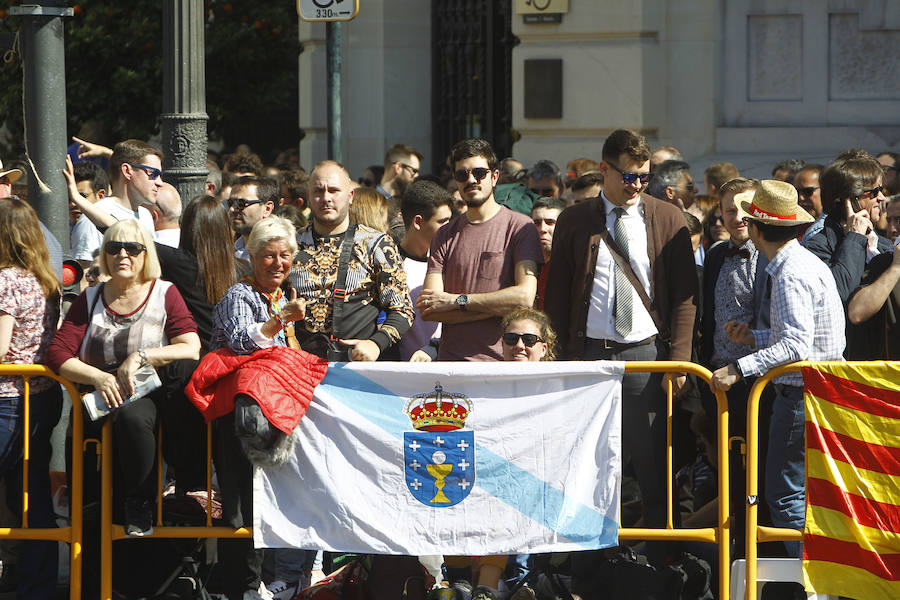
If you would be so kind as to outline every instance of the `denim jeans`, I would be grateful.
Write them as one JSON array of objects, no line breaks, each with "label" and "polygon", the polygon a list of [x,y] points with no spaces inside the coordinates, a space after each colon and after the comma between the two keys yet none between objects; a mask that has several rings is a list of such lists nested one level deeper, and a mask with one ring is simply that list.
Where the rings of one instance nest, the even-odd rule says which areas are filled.
[{"label": "denim jeans", "polygon": [[[31,395],[29,404],[31,408],[30,416],[29,507],[29,526],[36,528],[56,527],[50,488],[49,468],[52,451],[50,441],[51,432],[61,416],[62,394],[59,385],[54,385],[51,389]],[[22,397],[2,397],[0,401],[0,473],[6,481],[8,507],[16,514],[21,514],[23,453],[24,402]],[[58,543],[54,541],[22,541],[19,560],[19,578],[17,597],[40,600],[53,598],[56,591],[58,563]]]},{"label": "denim jeans", "polygon": [[[804,445],[805,415],[802,387],[775,384],[776,393],[769,430],[768,452],[765,471],[766,499],[770,509],[773,526],[802,530],[805,518],[805,449]],[[784,542],[790,557],[800,557],[802,546],[801,542]]]}]

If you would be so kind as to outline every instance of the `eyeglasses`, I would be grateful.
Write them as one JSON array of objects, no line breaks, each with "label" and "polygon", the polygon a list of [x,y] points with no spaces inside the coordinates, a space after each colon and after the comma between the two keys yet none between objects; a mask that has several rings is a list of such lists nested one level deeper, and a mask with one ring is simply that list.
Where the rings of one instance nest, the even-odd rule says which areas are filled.
[{"label": "eyeglasses", "polygon": [[398,164],[402,165],[401,166],[401,167],[406,168],[410,170],[414,176],[418,175],[419,171],[419,169],[412,166],[408,164],[398,161]]},{"label": "eyeglasses", "polygon": [[807,186],[809,187],[798,188],[798,191],[801,196],[807,197],[811,197],[815,190],[819,189],[819,186]]},{"label": "eyeglasses", "polygon": [[227,202],[230,208],[234,209],[239,212],[243,211],[249,206],[263,203],[264,201],[259,199],[255,200],[252,200],[240,198],[229,198]]},{"label": "eyeglasses", "polygon": [[129,256],[137,256],[146,250],[146,248],[143,244],[136,242],[131,242],[109,241],[104,245],[105,252],[110,255],[118,255],[123,248]]},{"label": "eyeglasses", "polygon": [[502,342],[508,346],[513,346],[517,344],[520,338],[526,347],[533,347],[538,342],[544,342],[537,334],[526,333],[522,334],[511,332],[507,332],[502,335]]},{"label": "eyeglasses", "polygon": [[865,196],[873,198],[877,197],[883,190],[883,186],[878,186],[871,189],[861,191],[856,197],[857,199]]},{"label": "eyeglasses", "polygon": [[653,177],[653,173],[628,173],[622,170],[611,162],[607,161],[607,164],[616,171],[621,174],[624,183],[629,185],[634,183],[635,181],[639,180],[642,185],[646,185]]},{"label": "eyeglasses", "polygon": [[454,179],[459,183],[467,182],[470,174],[475,178],[476,182],[483,180],[490,172],[490,169],[482,167],[471,169],[457,169],[454,173]]},{"label": "eyeglasses", "polygon": [[162,171],[154,167],[142,164],[136,163],[127,163],[131,166],[137,169],[143,170],[147,175],[149,180],[154,181],[162,175]]}]

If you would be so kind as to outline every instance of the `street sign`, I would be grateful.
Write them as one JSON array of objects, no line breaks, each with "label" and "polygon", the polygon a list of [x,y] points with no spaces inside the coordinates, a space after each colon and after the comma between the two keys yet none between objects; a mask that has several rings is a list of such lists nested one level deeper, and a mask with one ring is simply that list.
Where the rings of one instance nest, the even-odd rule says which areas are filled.
[{"label": "street sign", "polygon": [[359,0],[297,0],[297,10],[298,14],[303,21],[323,22],[346,21],[352,20],[357,14],[359,10]]}]

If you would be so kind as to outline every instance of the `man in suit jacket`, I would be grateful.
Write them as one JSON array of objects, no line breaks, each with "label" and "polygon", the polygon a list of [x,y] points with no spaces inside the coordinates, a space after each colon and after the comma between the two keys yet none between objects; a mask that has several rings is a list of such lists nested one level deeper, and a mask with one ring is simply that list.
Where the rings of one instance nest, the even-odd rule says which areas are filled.
[{"label": "man in suit jacket", "polygon": [[[558,335],[561,356],[574,360],[690,360],[698,285],[689,233],[684,216],[677,207],[642,193],[650,179],[650,149],[645,139],[631,130],[617,130],[608,137],[603,147],[600,171],[605,180],[602,195],[565,209],[557,221],[544,304]],[[631,457],[637,475],[643,501],[645,526],[663,526],[665,511],[664,475],[665,417],[661,374],[629,373],[623,377],[623,447]],[[625,269],[618,265],[610,248],[618,247],[623,263],[631,266],[631,276],[650,299],[649,311]],[[672,380],[677,393],[685,383],[683,374]]]}]

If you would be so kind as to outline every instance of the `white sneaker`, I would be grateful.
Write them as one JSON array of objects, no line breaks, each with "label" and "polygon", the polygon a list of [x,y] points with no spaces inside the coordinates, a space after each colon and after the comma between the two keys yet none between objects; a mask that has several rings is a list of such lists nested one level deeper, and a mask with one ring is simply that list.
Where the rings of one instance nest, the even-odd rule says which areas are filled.
[{"label": "white sneaker", "polygon": [[259,588],[256,590],[246,590],[243,595],[243,600],[273,600],[273,595],[261,581]]},{"label": "white sneaker", "polygon": [[273,600],[291,600],[298,594],[301,589],[301,582],[286,583],[279,580],[273,582],[267,586],[268,591],[273,595]]}]

